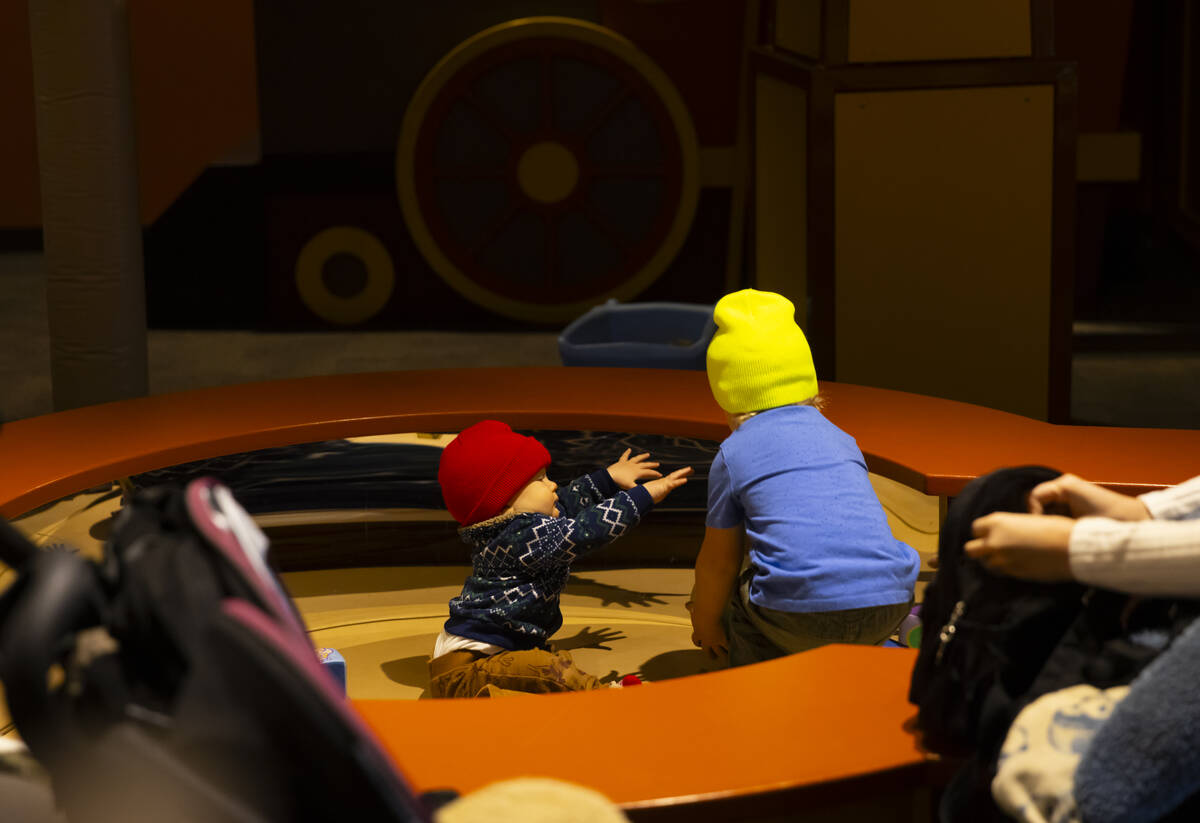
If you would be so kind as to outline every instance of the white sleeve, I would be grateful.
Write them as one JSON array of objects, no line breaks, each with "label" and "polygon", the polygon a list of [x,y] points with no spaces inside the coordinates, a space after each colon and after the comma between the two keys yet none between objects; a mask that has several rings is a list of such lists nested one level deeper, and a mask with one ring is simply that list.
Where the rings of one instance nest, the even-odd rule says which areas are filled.
[{"label": "white sleeve", "polygon": [[1145,520],[1128,522],[1096,517],[1085,517],[1076,522],[1069,541],[1069,561],[1072,575],[1082,583],[1140,595],[1200,597],[1200,520]]},{"label": "white sleeve", "polygon": [[1200,517],[1200,476],[1174,486],[1161,490],[1139,495],[1138,499],[1143,502],[1154,519],[1169,520],[1190,519]]}]

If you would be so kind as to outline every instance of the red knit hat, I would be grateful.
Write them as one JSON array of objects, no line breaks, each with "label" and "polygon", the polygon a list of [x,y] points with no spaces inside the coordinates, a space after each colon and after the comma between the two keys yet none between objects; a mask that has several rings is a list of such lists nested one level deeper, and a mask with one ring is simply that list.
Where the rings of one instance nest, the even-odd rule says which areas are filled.
[{"label": "red knit hat", "polygon": [[467,428],[444,449],[440,460],[438,477],[446,507],[460,525],[467,526],[497,516],[528,481],[551,463],[550,454],[540,442],[533,438],[515,433],[507,424],[493,420],[484,420]]}]

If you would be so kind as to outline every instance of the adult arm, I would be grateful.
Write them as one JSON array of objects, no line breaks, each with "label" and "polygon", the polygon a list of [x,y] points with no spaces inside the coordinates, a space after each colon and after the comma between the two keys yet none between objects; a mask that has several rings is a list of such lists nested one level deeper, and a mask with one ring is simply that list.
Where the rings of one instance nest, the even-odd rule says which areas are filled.
[{"label": "adult arm", "polygon": [[[1030,514],[995,513],[978,519],[972,524],[974,538],[966,543],[965,552],[995,571],[1029,579],[1049,581],[1076,579],[1089,584],[1138,594],[1195,596],[1199,593],[1200,530],[1189,525],[1200,518],[1200,476],[1163,490],[1129,498],[1068,473],[1035,487],[1029,495]],[[1075,519],[1041,514],[1051,506],[1066,507]]]},{"label": "adult arm", "polygon": [[1144,509],[1149,520],[1130,517],[1113,519],[1086,517],[1078,521],[1071,533],[1069,552],[1071,572],[1076,579],[1086,583],[1136,594],[1155,595],[1200,596],[1200,476],[1171,487],[1130,498]]},{"label": "adult arm", "polygon": [[1076,522],[1071,532],[1068,552],[1071,575],[1080,582],[1140,595],[1200,597],[1200,519],[1182,520],[1151,520],[1125,522],[1102,518],[1084,518]]},{"label": "adult arm", "polygon": [[1169,520],[1184,520],[1200,518],[1200,475],[1175,486],[1141,495],[1137,499],[1143,504],[1154,519]]},{"label": "adult arm", "polygon": [[1152,516],[1140,498],[1128,496],[1108,489],[1066,472],[1053,480],[1038,484],[1029,492],[1028,509],[1031,514],[1044,514],[1052,507],[1067,510],[1071,517],[1099,516],[1120,520],[1142,520]]},{"label": "adult arm", "polygon": [[1159,596],[1200,596],[1200,519],[1123,521],[1099,517],[1085,517],[1078,520],[1057,516],[996,513],[977,519],[973,525],[974,538],[965,544],[965,552],[996,572],[1043,581],[1077,580],[1083,583],[1135,594]]}]

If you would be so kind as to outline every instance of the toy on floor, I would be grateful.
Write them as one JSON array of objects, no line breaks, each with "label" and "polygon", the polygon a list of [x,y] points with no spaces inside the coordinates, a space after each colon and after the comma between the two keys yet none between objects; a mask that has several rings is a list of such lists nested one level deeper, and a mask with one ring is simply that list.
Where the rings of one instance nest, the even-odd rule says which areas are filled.
[{"label": "toy on floor", "polygon": [[883,642],[881,646],[893,648],[920,648],[922,632],[922,621],[920,617],[921,605],[917,604],[901,622],[894,635]]},{"label": "toy on floor", "polygon": [[919,648],[921,644],[923,624],[920,615],[922,605],[918,604],[912,608],[907,617],[901,622],[898,633],[902,644],[911,648]]},{"label": "toy on floor", "polygon": [[320,661],[324,668],[334,679],[340,687],[342,694],[346,694],[347,687],[346,664],[343,656],[336,650],[329,648],[317,648],[315,650]]}]

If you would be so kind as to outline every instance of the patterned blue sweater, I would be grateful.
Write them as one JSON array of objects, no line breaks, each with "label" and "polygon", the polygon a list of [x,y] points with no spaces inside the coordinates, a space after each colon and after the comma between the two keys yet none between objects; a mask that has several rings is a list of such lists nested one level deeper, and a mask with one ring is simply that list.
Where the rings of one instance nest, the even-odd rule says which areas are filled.
[{"label": "patterned blue sweater", "polygon": [[515,650],[544,647],[548,638],[561,627],[560,596],[568,578],[573,560],[613,541],[641,519],[654,505],[649,493],[640,484],[627,492],[619,489],[604,468],[577,479],[558,492],[559,517],[527,512],[496,517],[458,530],[462,539],[472,547],[472,571],[459,596],[450,600],[446,632]]}]

